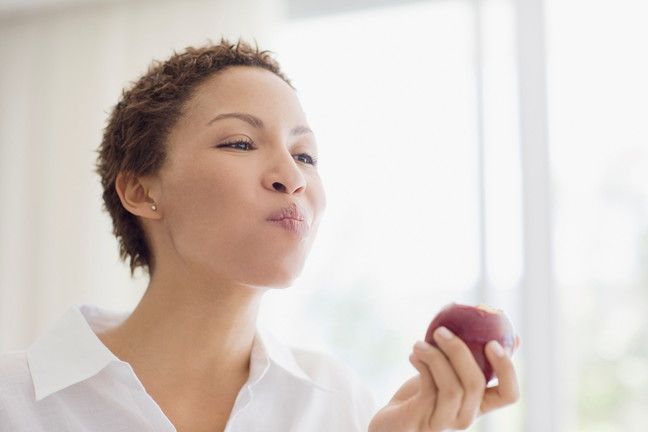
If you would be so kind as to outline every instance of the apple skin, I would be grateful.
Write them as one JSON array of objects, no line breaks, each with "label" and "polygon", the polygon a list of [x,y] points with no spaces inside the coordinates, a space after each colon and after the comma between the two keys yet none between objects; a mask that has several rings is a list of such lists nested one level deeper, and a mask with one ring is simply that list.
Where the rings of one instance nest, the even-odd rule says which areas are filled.
[{"label": "apple skin", "polygon": [[483,373],[487,384],[494,378],[493,368],[485,355],[485,345],[491,340],[497,340],[509,354],[513,354],[515,341],[515,333],[511,322],[501,310],[489,308],[481,305],[473,306],[451,303],[442,308],[429,325],[425,338],[425,341],[438,348],[432,334],[439,326],[445,326],[465,343],[471,351]]}]

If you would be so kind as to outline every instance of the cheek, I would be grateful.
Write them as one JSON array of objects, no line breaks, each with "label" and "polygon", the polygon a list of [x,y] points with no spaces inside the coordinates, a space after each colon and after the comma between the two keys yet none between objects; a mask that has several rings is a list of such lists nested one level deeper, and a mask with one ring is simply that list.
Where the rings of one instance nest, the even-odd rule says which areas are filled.
[{"label": "cheek", "polygon": [[327,204],[325,191],[322,183],[319,177],[316,177],[309,185],[311,192],[309,198],[314,214],[314,227],[317,228],[326,208],[326,204]]},{"label": "cheek", "polygon": [[265,219],[269,204],[276,201],[271,192],[263,189],[257,175],[226,167],[196,168],[187,171],[168,188],[167,201],[171,200],[172,206],[166,214],[167,231],[177,254],[184,260],[191,262],[209,272],[253,284],[272,286],[288,285],[301,271],[313,240],[326,205],[326,199],[322,183],[318,178],[310,179],[305,201],[313,211],[313,234],[304,242],[291,240],[283,233],[267,223]]},{"label": "cheek", "polygon": [[252,189],[251,180],[224,167],[206,169],[196,166],[193,170],[189,170],[170,187],[169,199],[172,200],[172,209],[168,215],[168,230],[179,253],[186,258],[193,260],[207,257],[217,260],[230,253],[235,246],[237,237],[243,236],[253,217],[248,203],[254,202],[250,195]]}]

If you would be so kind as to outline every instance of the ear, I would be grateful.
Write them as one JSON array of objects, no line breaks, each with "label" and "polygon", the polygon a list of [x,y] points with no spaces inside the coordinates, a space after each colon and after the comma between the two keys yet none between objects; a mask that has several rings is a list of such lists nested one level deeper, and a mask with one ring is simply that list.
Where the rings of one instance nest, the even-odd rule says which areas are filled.
[{"label": "ear", "polygon": [[[135,215],[151,219],[160,219],[159,201],[154,197],[157,195],[150,191],[154,188],[154,178],[143,176],[138,177],[130,172],[122,171],[117,176],[115,182],[115,187],[116,191],[119,196],[123,206],[130,212]],[[151,208],[154,203],[158,207],[156,211]]]}]

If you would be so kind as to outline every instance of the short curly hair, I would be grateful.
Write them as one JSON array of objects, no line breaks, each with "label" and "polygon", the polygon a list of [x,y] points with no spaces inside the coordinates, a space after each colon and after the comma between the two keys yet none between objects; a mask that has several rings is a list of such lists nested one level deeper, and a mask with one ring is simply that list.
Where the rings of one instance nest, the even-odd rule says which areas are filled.
[{"label": "short curly hair", "polygon": [[100,177],[103,190],[103,209],[109,213],[113,224],[113,232],[119,243],[119,254],[122,261],[130,260],[130,272],[132,278],[136,268],[140,267],[150,275],[153,271],[154,257],[139,218],[125,209],[116,191],[115,182],[119,172],[127,172],[132,175],[141,176],[155,174],[163,166],[166,156],[166,141],[170,132],[185,111],[187,103],[191,98],[198,85],[214,74],[228,67],[235,66],[259,67],[273,72],[294,89],[289,79],[283,74],[278,63],[272,56],[273,52],[268,50],[260,51],[255,40],[255,47],[240,39],[235,44],[222,37],[217,45],[210,40],[205,46],[185,48],[180,54],[174,51],[172,56],[163,62],[154,59],[146,73],[122,91],[122,97],[110,112],[99,148],[95,171]]}]

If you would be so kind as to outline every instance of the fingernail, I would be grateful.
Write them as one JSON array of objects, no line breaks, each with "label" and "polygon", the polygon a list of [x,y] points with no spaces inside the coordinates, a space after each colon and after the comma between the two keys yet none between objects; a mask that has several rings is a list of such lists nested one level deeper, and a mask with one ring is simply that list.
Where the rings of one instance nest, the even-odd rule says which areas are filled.
[{"label": "fingernail", "polygon": [[490,348],[493,353],[498,357],[502,357],[506,354],[502,346],[497,341],[493,340],[494,341],[489,342]]},{"label": "fingernail", "polygon": [[431,346],[431,345],[424,341],[417,341],[414,346],[415,349],[422,351],[426,351],[430,350]]},{"label": "fingernail", "polygon": [[443,339],[448,340],[449,340],[453,338],[453,334],[447,328],[443,326],[440,326],[435,332],[435,333],[443,338]]}]

